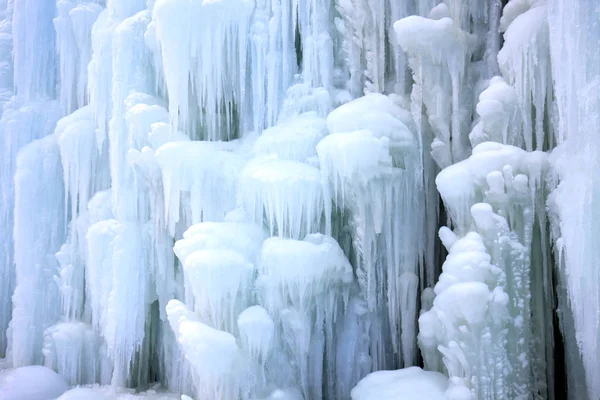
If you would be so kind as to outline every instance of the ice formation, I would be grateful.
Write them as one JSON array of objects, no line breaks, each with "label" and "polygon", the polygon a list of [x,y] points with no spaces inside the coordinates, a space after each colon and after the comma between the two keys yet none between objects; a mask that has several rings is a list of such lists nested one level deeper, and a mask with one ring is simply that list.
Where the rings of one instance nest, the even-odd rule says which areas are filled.
[{"label": "ice formation", "polygon": [[0,0],[0,390],[0,398],[237,400],[432,399],[470,400],[599,399],[600,291],[596,229],[600,71],[600,8],[589,0]]}]

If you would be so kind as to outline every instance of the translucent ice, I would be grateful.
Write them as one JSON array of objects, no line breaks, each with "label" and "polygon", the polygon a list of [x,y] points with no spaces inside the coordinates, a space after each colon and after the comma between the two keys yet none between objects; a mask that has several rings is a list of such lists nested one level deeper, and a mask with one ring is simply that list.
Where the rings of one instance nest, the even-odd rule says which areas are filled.
[{"label": "translucent ice", "polygon": [[238,196],[241,205],[246,211],[253,221],[260,223],[265,219],[271,233],[284,237],[299,238],[303,234],[319,232],[325,206],[321,186],[321,180],[319,170],[309,165],[296,161],[281,159],[274,157],[253,158],[241,172]]}]

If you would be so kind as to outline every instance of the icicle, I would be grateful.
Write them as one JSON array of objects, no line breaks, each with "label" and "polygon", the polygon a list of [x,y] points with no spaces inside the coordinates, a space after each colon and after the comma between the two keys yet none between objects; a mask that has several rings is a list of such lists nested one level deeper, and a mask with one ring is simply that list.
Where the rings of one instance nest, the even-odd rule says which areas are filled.
[{"label": "icicle", "polygon": [[185,221],[185,225],[207,221],[222,221],[226,213],[235,208],[236,204],[235,192],[239,174],[244,161],[240,156],[226,150],[226,142],[170,142],[157,149],[156,156],[162,172],[164,192],[165,210],[165,219],[170,233],[175,234],[175,224],[180,221],[181,193],[186,191],[190,196],[191,220]]},{"label": "icicle", "polygon": [[14,79],[15,93],[26,100],[34,100],[39,97],[44,98],[53,98],[56,90],[55,61],[55,34],[52,20],[56,13],[56,0],[15,0],[14,4],[12,25],[13,29]]},{"label": "icicle", "polygon": [[240,313],[237,320],[238,328],[240,335],[242,346],[248,353],[253,360],[255,360],[264,368],[267,360],[268,354],[271,349],[272,339],[274,332],[274,322],[266,310],[260,306],[251,306]]},{"label": "icicle", "polygon": [[[543,4],[528,10],[515,18],[506,29],[504,36],[505,42],[498,56],[501,72],[510,85],[514,85],[521,109],[522,125],[522,133],[527,151],[547,149],[549,143],[546,142],[544,122],[547,110],[552,105],[547,103],[552,89],[548,23],[547,18],[547,7]],[[506,26],[507,22],[505,18],[503,22]]]},{"label": "icicle", "polygon": [[308,233],[319,232],[324,210],[324,202],[319,171],[317,168],[299,162],[270,157],[252,159],[241,172],[238,193],[240,203],[254,222],[262,223],[264,217],[272,235],[276,234],[282,237],[298,238]]},{"label": "icicle", "polygon": [[54,25],[56,32],[57,51],[60,59],[60,98],[62,109],[65,114],[72,112],[76,109],[83,106],[87,103],[87,69],[91,56],[91,36],[92,26],[102,10],[101,5],[90,3],[75,4],[76,2],[64,0],[57,1],[58,16],[54,20]]},{"label": "icicle", "polygon": [[156,32],[156,39],[159,46],[169,98],[169,109],[171,125],[176,129],[182,128],[190,137],[196,136],[195,128],[192,122],[195,118],[206,132],[201,136],[211,140],[216,140],[234,137],[233,132],[237,127],[231,123],[232,118],[244,119],[245,113],[246,52],[249,20],[254,4],[247,0],[210,1],[158,0],[155,5],[153,15]]},{"label": "icicle", "polygon": [[302,37],[302,73],[303,83],[307,84],[312,87],[323,87],[327,89],[331,88],[332,84],[333,60],[333,41],[329,31],[331,24],[331,13],[329,1],[325,0],[294,0],[298,7],[297,22],[298,29],[301,33]]},{"label": "icicle", "polygon": [[112,371],[112,366],[106,354],[106,347],[92,327],[81,322],[73,323],[61,323],[48,328],[44,334],[44,347],[43,352],[46,366],[58,372],[66,381],[69,385],[98,383],[109,384]]}]

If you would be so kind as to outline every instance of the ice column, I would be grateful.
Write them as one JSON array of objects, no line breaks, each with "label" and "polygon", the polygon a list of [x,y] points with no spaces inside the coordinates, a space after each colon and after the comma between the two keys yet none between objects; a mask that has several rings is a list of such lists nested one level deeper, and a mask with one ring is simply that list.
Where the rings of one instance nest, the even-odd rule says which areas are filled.
[{"label": "ice column", "polygon": [[[9,356],[15,366],[41,363],[42,331],[57,318],[60,307],[54,282],[57,266],[53,254],[61,247],[57,242],[64,240],[65,217],[60,210],[52,209],[57,201],[63,202],[63,195],[56,192],[62,189],[62,172],[56,139],[45,139],[26,149],[17,157],[19,150],[34,139],[42,138],[50,133],[59,116],[57,103],[48,100],[53,97],[55,89],[55,38],[52,19],[56,9],[55,1],[39,1],[18,0],[8,3],[6,17],[12,16],[12,32],[14,71],[14,87],[16,95],[5,108],[2,118],[4,122],[2,157],[7,167],[2,169],[9,175],[3,178],[3,194],[7,195],[9,209],[2,214],[10,224],[2,229],[12,229],[12,199],[15,198],[14,231],[14,258],[16,285],[11,326],[9,330]],[[40,205],[41,209],[33,211],[37,200],[47,196],[49,201]],[[12,260],[8,259],[8,264],[2,268],[12,275]],[[18,169],[16,184],[13,190],[12,177]],[[7,291],[2,293],[10,293],[11,280],[9,277]],[[13,241],[9,240],[7,245],[12,246]],[[9,26],[5,24],[4,29],[8,30]]]},{"label": "ice column", "polygon": [[[54,255],[66,237],[66,228],[64,210],[64,193],[59,149],[55,136],[51,135],[28,144],[19,154],[15,179],[15,228],[14,232],[15,246],[16,287],[13,299],[13,317],[10,324],[10,340],[9,350],[15,367],[42,363],[43,331],[58,320],[61,310],[59,293],[55,280],[58,273],[58,263]],[[45,199],[35,207],[31,206],[40,198]]]}]

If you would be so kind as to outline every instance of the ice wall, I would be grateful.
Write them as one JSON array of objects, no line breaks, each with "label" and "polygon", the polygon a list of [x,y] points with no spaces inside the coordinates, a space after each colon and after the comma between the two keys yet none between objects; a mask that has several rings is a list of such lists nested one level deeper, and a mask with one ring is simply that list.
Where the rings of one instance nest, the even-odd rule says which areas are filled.
[{"label": "ice wall", "polygon": [[[10,308],[5,306],[14,292],[16,286],[31,274],[37,275],[36,270],[45,271],[45,277],[39,277],[38,283],[29,282],[35,287],[39,283],[43,298],[46,289],[52,291],[54,261],[47,257],[57,250],[63,238],[64,217],[60,218],[61,210],[53,210],[53,206],[61,192],[59,180],[54,174],[61,174],[62,167],[56,152],[56,143],[37,144],[37,150],[27,150],[28,155],[18,156],[20,150],[33,141],[51,133],[59,116],[58,103],[51,100],[55,89],[55,73],[54,32],[52,21],[56,5],[54,1],[33,2],[23,1],[4,1],[4,18],[2,24],[2,70],[2,103],[4,111],[0,120],[2,132],[2,227],[2,242],[4,247],[2,258],[2,289],[3,303],[0,324],[4,329],[0,341],[0,352],[10,351],[14,335],[26,334],[33,341],[31,351],[26,344],[21,354],[17,356],[17,365],[26,365],[41,360],[40,354],[34,354],[41,349],[41,335],[45,325],[52,322],[52,312],[47,319],[42,318],[39,325],[29,328],[35,319],[34,310],[28,307],[27,313],[32,320],[25,319],[22,325],[12,324],[10,331],[6,330],[12,314]],[[28,226],[23,226],[22,235],[15,234],[18,228],[13,224],[18,215],[15,183],[19,157],[23,160],[20,165],[24,181],[20,191],[21,215],[25,224],[44,227],[39,229],[37,238],[32,238],[27,232]],[[36,197],[49,189],[49,207],[36,216],[30,206]],[[30,301],[34,304],[43,299],[35,299],[34,293],[23,289],[21,299],[24,305]],[[19,277],[17,263],[27,271]],[[36,154],[42,149],[47,149],[52,155]],[[37,178],[48,179],[37,188]],[[35,171],[46,164],[49,171]],[[21,245],[17,244],[17,235],[21,238]],[[55,190],[50,182],[58,185]]]},{"label": "ice wall", "polygon": [[[553,222],[556,260],[559,265],[559,277],[561,288],[559,299],[561,326],[564,333],[567,358],[569,392],[573,394],[573,398],[597,398],[600,394],[600,388],[597,378],[599,366],[595,357],[598,347],[597,316],[595,304],[599,294],[595,252],[595,219],[597,196],[596,155],[599,108],[598,97],[600,69],[600,60],[596,54],[587,50],[599,46],[600,31],[596,21],[599,10],[594,1],[582,1],[572,4],[562,1],[549,1],[550,49],[553,58],[552,73],[558,113],[556,131],[559,145],[553,153],[553,163],[558,184],[549,202],[554,217]],[[585,382],[580,375],[585,374]]]},{"label": "ice wall", "polygon": [[6,366],[44,365],[58,372],[69,385],[96,384],[145,389],[154,383],[197,399],[334,399],[403,398],[417,386],[434,398],[465,399],[563,399],[562,374],[571,399],[598,398],[596,325],[597,281],[594,271],[595,149],[593,135],[597,118],[598,62],[589,49],[600,44],[593,1],[531,0],[489,1],[343,0],[1,0],[0,31],[0,151],[2,155],[0,218],[0,353]]}]

